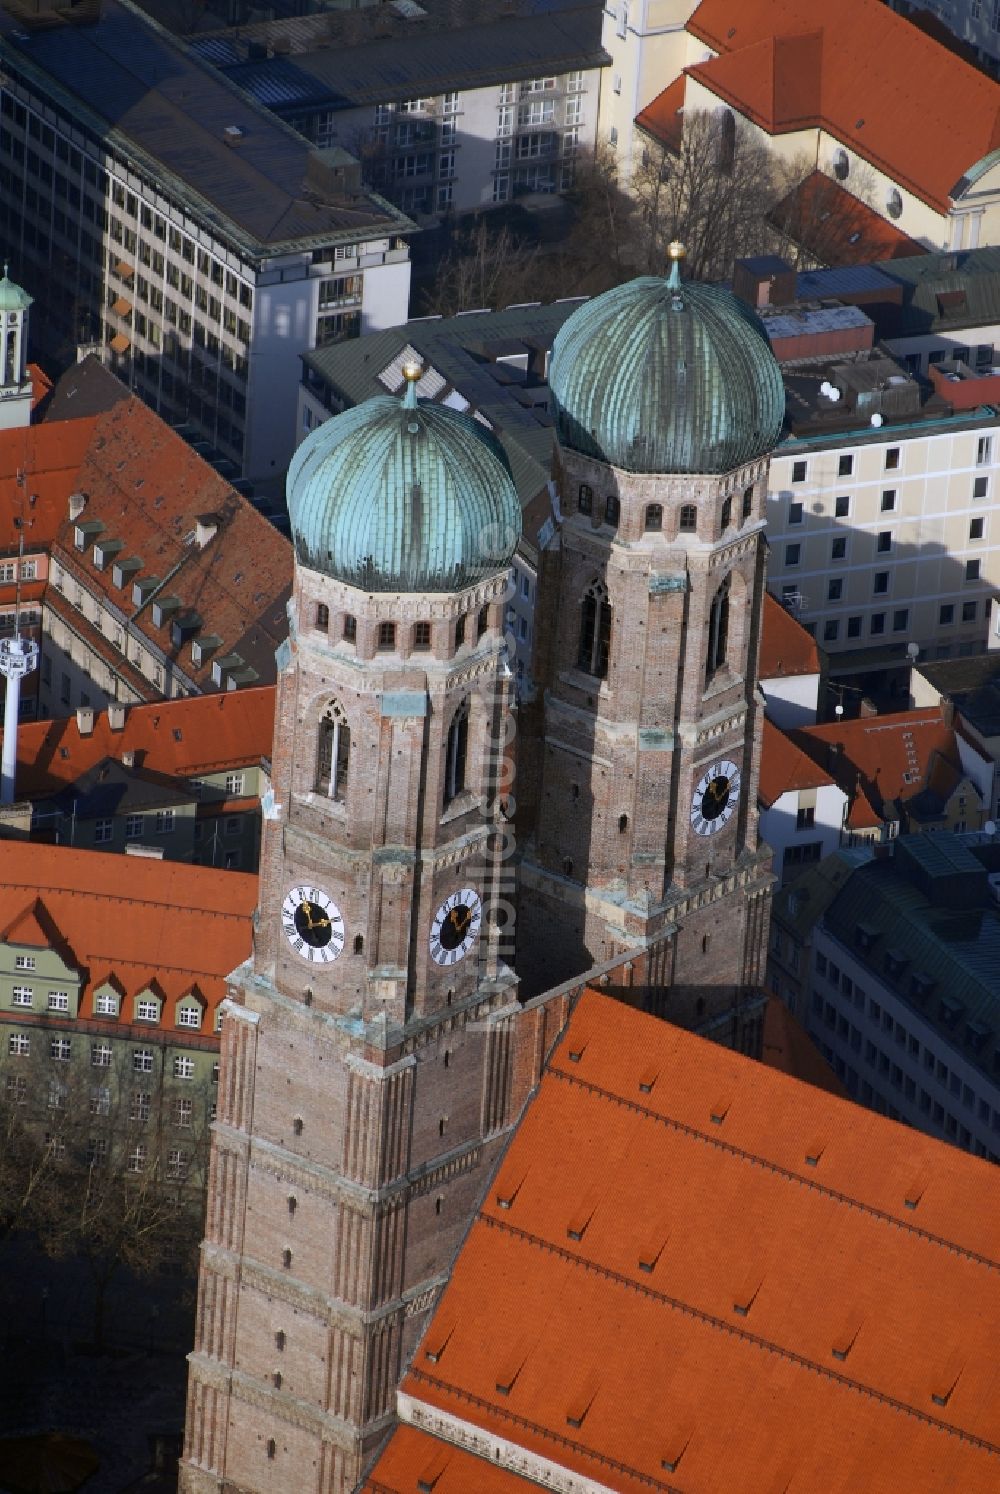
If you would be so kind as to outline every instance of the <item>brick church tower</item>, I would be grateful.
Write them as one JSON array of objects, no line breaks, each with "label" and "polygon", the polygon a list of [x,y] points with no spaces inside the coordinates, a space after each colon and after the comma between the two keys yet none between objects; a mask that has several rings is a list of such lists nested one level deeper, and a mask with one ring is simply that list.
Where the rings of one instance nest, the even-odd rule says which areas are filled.
[{"label": "brick church tower", "polygon": [[351,1489],[392,1420],[397,1379],[422,1329],[516,1107],[510,1091],[510,1030],[518,1000],[491,907],[497,901],[496,760],[504,745],[510,686],[502,629],[508,569],[520,528],[520,508],[503,449],[480,424],[443,406],[418,404],[412,368],[404,401],[382,396],[325,423],[299,448],[289,474],[289,508],[297,556],[288,645],[280,657],[273,767],[274,803],[266,820],[254,956],[235,976],[223,1028],[222,1081],[213,1149],[181,1482],[182,1490],[330,1494]]},{"label": "brick church tower", "polygon": [[534,819],[522,869],[518,932],[519,970],[531,995],[630,949],[643,951],[642,983],[651,1008],[685,1025],[708,1026],[760,981],[770,884],[770,852],[758,843],[756,805],[762,710],[756,670],[765,574],[764,527],[768,456],[781,428],[784,406],[781,376],[756,316],[724,290],[680,280],[680,246],[669,279],[640,278],[582,306],[561,330],[553,349],[550,378],[557,433],[556,480],[562,507],[560,538],[541,580],[539,679],[545,688]]}]

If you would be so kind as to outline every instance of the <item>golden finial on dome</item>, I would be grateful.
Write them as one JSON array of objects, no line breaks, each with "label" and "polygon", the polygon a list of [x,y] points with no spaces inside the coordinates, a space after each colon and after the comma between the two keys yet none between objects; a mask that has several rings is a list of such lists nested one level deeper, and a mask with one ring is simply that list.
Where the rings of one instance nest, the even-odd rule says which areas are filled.
[{"label": "golden finial on dome", "polygon": [[402,365],[402,373],[407,385],[403,402],[405,408],[417,408],[417,385],[423,373],[423,367],[416,358],[407,358]]},{"label": "golden finial on dome", "polygon": [[669,243],[667,252],[671,263],[670,274],[668,280],[668,287],[673,291],[679,291],[681,287],[680,270],[680,263],[686,256],[686,249],[683,243],[678,240],[673,240]]}]

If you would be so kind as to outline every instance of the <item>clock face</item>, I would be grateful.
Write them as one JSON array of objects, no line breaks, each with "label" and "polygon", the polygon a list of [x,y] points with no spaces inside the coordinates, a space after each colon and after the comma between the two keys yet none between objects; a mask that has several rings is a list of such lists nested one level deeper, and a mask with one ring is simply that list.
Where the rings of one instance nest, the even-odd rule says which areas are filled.
[{"label": "clock face", "polygon": [[345,940],[344,920],[337,905],[328,893],[314,886],[300,885],[292,888],[284,898],[281,915],[284,932],[292,949],[303,959],[312,963],[330,963],[342,952]]},{"label": "clock face", "polygon": [[691,824],[697,834],[704,836],[711,835],[722,829],[735,812],[739,801],[741,780],[739,766],[730,760],[720,760],[709,767],[698,782],[692,798],[691,811]]},{"label": "clock face", "polygon": [[478,938],[482,917],[482,900],[474,889],[464,888],[448,897],[435,912],[429,938],[429,946],[432,959],[439,965],[454,965],[464,958]]}]

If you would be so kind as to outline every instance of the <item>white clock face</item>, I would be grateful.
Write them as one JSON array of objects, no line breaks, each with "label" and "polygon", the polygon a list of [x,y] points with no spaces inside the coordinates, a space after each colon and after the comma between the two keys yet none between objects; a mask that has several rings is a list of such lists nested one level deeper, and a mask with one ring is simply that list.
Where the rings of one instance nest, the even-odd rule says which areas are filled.
[{"label": "white clock face", "polygon": [[439,965],[452,966],[465,957],[478,938],[482,919],[482,901],[475,889],[463,888],[446,899],[435,912],[429,938],[429,946],[432,959]]},{"label": "white clock face", "polygon": [[293,951],[306,961],[312,963],[332,963],[343,950],[345,939],[344,920],[338,907],[330,895],[322,889],[311,885],[300,885],[292,888],[284,898],[281,915],[285,935]]},{"label": "white clock face", "polygon": [[691,825],[698,835],[709,836],[722,829],[735,812],[739,801],[741,780],[739,766],[730,760],[720,760],[709,767],[698,782],[692,798],[691,809]]}]

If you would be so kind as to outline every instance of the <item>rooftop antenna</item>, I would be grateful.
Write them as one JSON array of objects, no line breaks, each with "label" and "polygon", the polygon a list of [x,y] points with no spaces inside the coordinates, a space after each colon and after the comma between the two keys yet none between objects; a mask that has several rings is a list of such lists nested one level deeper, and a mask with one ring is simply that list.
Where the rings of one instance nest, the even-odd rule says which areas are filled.
[{"label": "rooftop antenna", "polygon": [[6,680],[2,753],[0,760],[0,807],[14,803],[17,756],[17,738],[21,679],[36,668],[38,656],[38,645],[34,640],[20,635],[21,607],[21,581],[24,546],[24,518],[14,518],[19,534],[18,563],[17,569],[14,636],[0,640],[0,672]]}]

